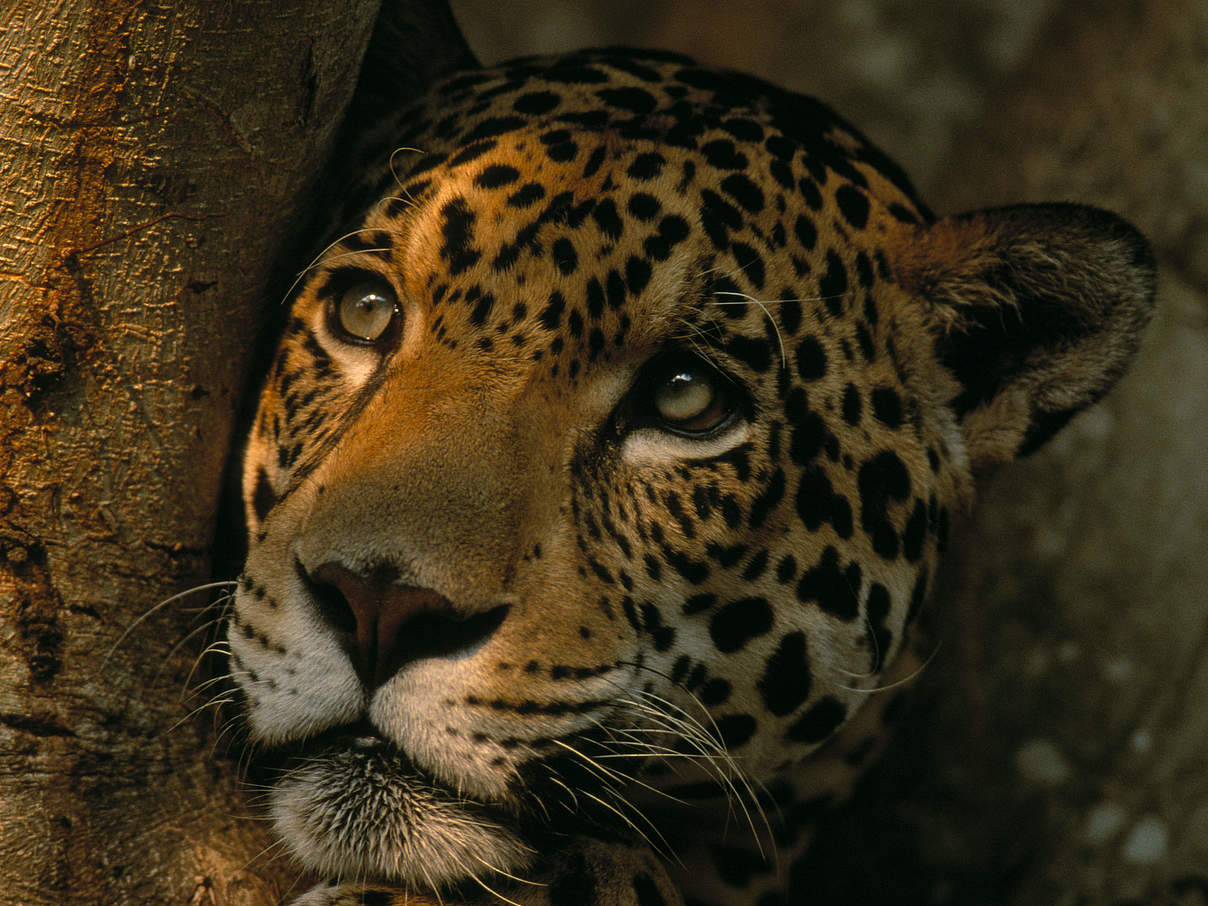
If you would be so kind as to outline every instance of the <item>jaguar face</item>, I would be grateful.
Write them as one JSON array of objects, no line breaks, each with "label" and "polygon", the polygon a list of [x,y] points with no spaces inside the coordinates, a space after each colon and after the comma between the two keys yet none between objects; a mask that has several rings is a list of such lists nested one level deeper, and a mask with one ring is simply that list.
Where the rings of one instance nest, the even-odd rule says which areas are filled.
[{"label": "jaguar face", "polygon": [[[250,737],[275,765],[270,808],[278,830],[302,863],[327,874],[382,877],[433,888],[491,872],[521,871],[549,830],[625,825],[638,792],[789,772],[844,725],[882,683],[928,590],[952,510],[969,502],[972,468],[1009,458],[1106,388],[1101,368],[1077,382],[1008,310],[1015,283],[986,290],[984,276],[1048,215],[1026,211],[934,223],[896,167],[826,107],[745,77],[706,71],[682,60],[597,53],[474,72],[447,82],[388,128],[395,144],[419,148],[367,173],[369,209],[304,275],[262,397],[244,468],[250,548],[227,634]],[[1059,321],[1060,355],[1122,356],[1109,341],[1074,332],[1081,317]],[[1097,215],[1066,212],[1070,236],[1089,247]],[[1140,260],[1131,232],[1103,223],[1120,256]]]}]

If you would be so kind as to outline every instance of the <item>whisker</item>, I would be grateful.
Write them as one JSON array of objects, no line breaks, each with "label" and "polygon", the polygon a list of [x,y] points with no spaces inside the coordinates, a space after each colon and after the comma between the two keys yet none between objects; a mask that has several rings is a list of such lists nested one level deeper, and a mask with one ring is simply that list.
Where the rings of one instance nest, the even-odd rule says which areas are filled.
[{"label": "whisker", "polygon": [[237,584],[233,579],[208,583],[187,589],[159,602],[144,612],[127,627],[106,653],[101,662],[101,667],[105,666],[112,655],[134,630],[149,618],[164,608],[190,595],[219,588],[232,586]]}]

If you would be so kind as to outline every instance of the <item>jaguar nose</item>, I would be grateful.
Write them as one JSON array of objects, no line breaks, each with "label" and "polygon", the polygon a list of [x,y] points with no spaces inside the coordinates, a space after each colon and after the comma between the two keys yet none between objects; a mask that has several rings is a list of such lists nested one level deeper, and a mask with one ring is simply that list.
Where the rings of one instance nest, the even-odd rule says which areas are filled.
[{"label": "jaguar nose", "polygon": [[345,639],[357,674],[369,689],[383,684],[407,664],[425,658],[455,658],[468,656],[481,647],[500,625],[510,609],[507,604],[468,614],[458,610],[450,600],[432,589],[396,584],[380,571],[356,572],[337,562],[327,562],[315,569],[306,580],[324,618]]}]

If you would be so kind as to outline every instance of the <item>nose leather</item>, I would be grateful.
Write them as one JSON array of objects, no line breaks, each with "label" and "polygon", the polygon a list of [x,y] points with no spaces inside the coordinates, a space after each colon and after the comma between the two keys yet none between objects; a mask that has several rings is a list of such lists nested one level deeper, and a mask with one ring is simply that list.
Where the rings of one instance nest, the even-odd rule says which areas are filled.
[{"label": "nose leather", "polygon": [[315,582],[334,588],[350,610],[355,621],[355,663],[358,673],[367,685],[378,685],[390,677],[406,658],[400,656],[406,651],[414,657],[423,656],[422,639],[408,639],[404,630],[409,624],[413,627],[421,617],[430,616],[454,621],[458,618],[452,602],[434,590],[395,584],[378,575],[357,573],[338,563],[328,562],[315,570],[312,577]]}]

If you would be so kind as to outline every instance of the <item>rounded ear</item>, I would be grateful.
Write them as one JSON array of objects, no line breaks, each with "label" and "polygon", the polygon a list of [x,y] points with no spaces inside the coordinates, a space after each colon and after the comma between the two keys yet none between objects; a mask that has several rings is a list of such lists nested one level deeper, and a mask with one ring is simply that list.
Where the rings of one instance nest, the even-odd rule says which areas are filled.
[{"label": "rounded ear", "polygon": [[973,468],[980,471],[1036,449],[1081,409],[1098,400],[1126,370],[1154,309],[1155,261],[1147,241],[1131,224],[1109,212],[1074,204],[1039,204],[989,209],[945,218],[917,229],[891,253],[894,279],[928,303],[937,358],[955,377],[960,391],[949,401],[962,428]]}]

